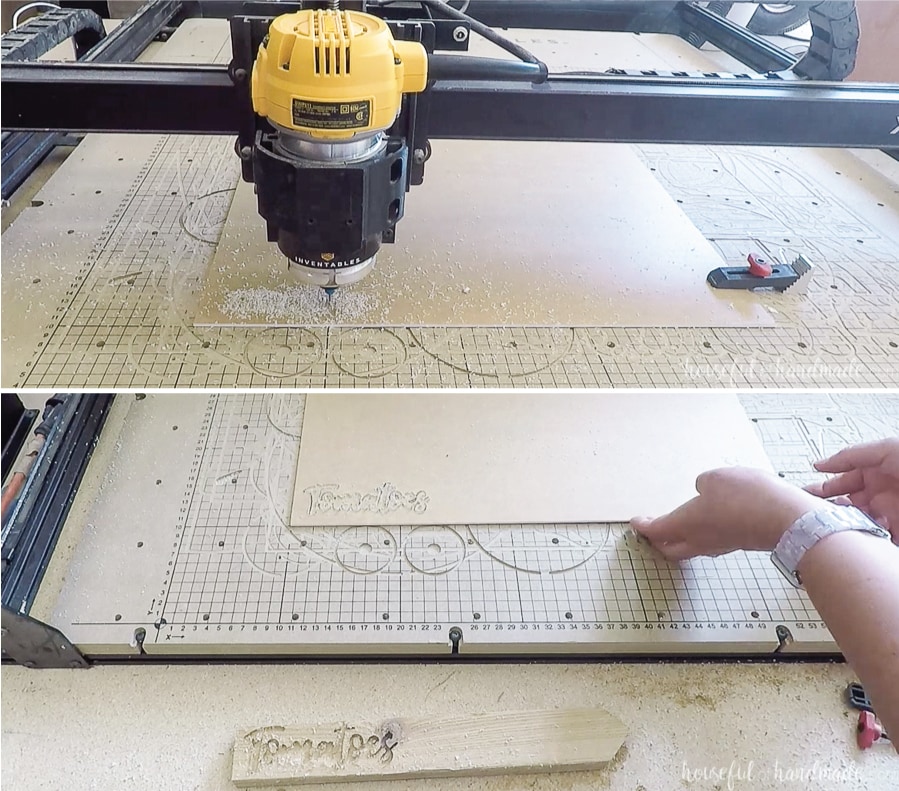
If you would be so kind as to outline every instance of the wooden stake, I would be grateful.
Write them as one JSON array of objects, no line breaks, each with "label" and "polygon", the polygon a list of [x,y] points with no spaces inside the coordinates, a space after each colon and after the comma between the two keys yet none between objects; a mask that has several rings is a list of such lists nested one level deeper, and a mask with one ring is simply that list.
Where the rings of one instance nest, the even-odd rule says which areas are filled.
[{"label": "wooden stake", "polygon": [[567,709],[546,711],[511,712],[440,718],[396,718],[375,722],[348,721],[307,727],[267,726],[248,731],[235,740],[231,781],[240,788],[276,785],[467,775],[585,770],[598,768],[615,757],[627,733],[621,720],[600,709]]}]

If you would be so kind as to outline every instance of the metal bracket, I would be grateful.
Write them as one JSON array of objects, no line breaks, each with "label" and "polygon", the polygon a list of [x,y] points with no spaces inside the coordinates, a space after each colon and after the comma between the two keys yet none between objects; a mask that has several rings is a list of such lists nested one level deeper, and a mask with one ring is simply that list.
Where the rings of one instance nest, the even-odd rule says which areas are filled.
[{"label": "metal bracket", "polygon": [[385,19],[396,39],[407,39],[403,28],[412,27],[417,27],[421,29],[421,42],[429,52],[438,51],[468,51],[470,36],[470,23],[461,21],[436,19],[428,20],[395,20]]},{"label": "metal bracket", "polygon": [[451,643],[451,655],[457,655],[460,653],[460,646],[463,640],[463,633],[461,628],[454,626],[449,631],[448,636]]},{"label": "metal bracket", "polygon": [[[406,190],[423,183],[425,164],[430,155],[430,145],[427,135],[427,122],[429,111],[429,93],[426,89],[423,93],[404,95],[403,108],[390,133],[405,138],[409,152],[409,161],[406,173]],[[396,27],[395,36],[400,40],[417,41],[423,45],[430,55],[436,48],[431,23],[409,22]],[[391,242],[395,242],[395,230],[391,229],[390,238],[384,240]]]},{"label": "metal bracket", "polygon": [[49,625],[3,606],[2,611],[2,655],[28,668],[89,668],[89,662],[60,631]]},{"label": "metal bracket", "polygon": [[778,645],[774,650],[774,654],[780,654],[788,651],[794,640],[791,632],[786,626],[781,624],[776,627],[775,633],[778,640]]},{"label": "metal bracket", "polygon": [[[250,83],[250,76],[259,47],[268,34],[273,17],[245,16],[236,16],[230,19],[232,58],[228,68],[229,75],[238,92],[239,128],[235,146],[235,150],[241,162],[242,179],[251,184],[254,180],[253,154],[257,129],[260,120],[253,109]],[[271,131],[266,122],[263,127],[264,131]]]}]

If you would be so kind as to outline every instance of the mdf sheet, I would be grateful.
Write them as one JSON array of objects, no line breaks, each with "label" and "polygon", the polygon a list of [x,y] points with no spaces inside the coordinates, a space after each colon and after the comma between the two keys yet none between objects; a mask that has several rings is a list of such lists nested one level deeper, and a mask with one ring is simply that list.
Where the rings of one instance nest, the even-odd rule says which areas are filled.
[{"label": "mdf sheet", "polygon": [[573,523],[626,521],[636,515],[664,513],[694,495],[695,476],[707,469],[728,465],[771,466],[735,394],[455,394],[370,394],[310,395],[306,402],[291,517],[291,526]]},{"label": "mdf sheet", "polygon": [[[778,645],[777,626],[785,626],[794,638],[784,652],[836,652],[834,642],[804,591],[791,587],[762,551],[668,563],[624,523],[561,523],[290,527],[289,522],[306,395],[260,393],[120,395],[114,404],[32,609],[32,615],[56,626],[86,654],[138,653],[135,634],[144,630],[144,650],[152,654],[429,655],[451,652],[450,629],[464,630],[461,652],[518,656],[573,653],[654,655],[771,653]],[[740,401],[773,466],[786,482],[802,485],[819,479],[810,463],[849,444],[873,440],[894,431],[899,395],[741,394]],[[652,486],[658,473],[654,467],[644,478]]]},{"label": "mdf sheet", "polygon": [[498,325],[690,327],[767,326],[774,320],[753,294],[714,291],[706,282],[708,272],[725,263],[629,146],[573,143],[470,141],[435,141],[424,184],[407,194],[405,217],[397,226],[397,243],[382,246],[375,270],[366,280],[344,289],[329,301],[319,288],[298,285],[276,245],[266,240],[264,221],[259,217],[252,185],[239,184],[198,300],[194,325],[277,325],[494,326]]}]

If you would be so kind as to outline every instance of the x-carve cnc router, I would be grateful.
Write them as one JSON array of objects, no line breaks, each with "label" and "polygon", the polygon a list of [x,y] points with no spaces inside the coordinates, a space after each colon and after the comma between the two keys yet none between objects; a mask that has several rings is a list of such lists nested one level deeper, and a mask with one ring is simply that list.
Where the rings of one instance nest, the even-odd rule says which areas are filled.
[{"label": "x-carve cnc router", "polygon": [[[896,86],[839,83],[852,69],[859,36],[852,4],[824,2],[808,4],[813,33],[808,53],[800,59],[699,3],[620,0],[523,2],[472,0],[463,11],[441,0],[329,2],[179,2],[156,0],[111,36],[132,57],[158,30],[189,15],[229,16],[233,58],[228,66],[109,63],[114,46],[102,42],[84,55],[89,63],[28,62],[26,26],[4,54],[2,127],[9,134],[55,131],[148,132],[233,135],[244,180],[253,182],[268,240],[278,244],[294,277],[331,291],[369,275],[381,244],[394,241],[408,189],[423,182],[432,139],[473,139],[894,148],[899,96]],[[541,60],[497,31],[504,27],[614,31],[674,34],[698,46],[707,40],[748,67],[745,74],[608,70],[604,72],[551,73]],[[474,33],[505,49],[505,59],[462,55]]]},{"label": "x-carve cnc router", "polygon": [[[289,515],[304,413],[303,395],[256,394],[220,395],[82,395],[71,402],[47,448],[33,487],[22,496],[24,512],[4,536],[3,657],[37,666],[78,666],[109,659],[176,661],[189,658],[225,661],[240,658],[523,658],[580,656],[596,658],[749,657],[808,658],[839,653],[828,631],[803,592],[786,583],[764,553],[741,553],[674,566],[661,560],[623,524],[552,524],[329,527],[291,528]],[[795,482],[807,481],[811,460],[851,443],[884,436],[894,429],[899,401],[896,395],[776,395],[742,397],[742,404],[776,470]]]},{"label": "x-carve cnc router", "polygon": [[[467,13],[497,29],[510,24],[549,31],[511,33],[562,70],[663,65],[672,71],[552,74],[544,84],[434,79],[423,92],[406,94],[389,136],[404,140],[410,191],[395,245],[383,245],[372,276],[331,300],[315,288],[300,287],[274,243],[268,245],[251,184],[234,185],[246,163],[233,152],[241,121],[260,132],[268,122],[251,112],[247,85],[235,86],[226,65],[196,65],[234,56],[234,46],[255,25],[296,8],[296,3],[165,3],[150,4],[103,39],[80,64],[4,63],[2,78],[4,137],[4,181],[17,170],[5,153],[12,138],[20,153],[49,127],[171,131],[175,134],[90,135],[4,235],[3,325],[10,332],[3,360],[3,384],[25,388],[399,386],[721,386],[751,387],[833,386],[835,363],[842,385],[872,387],[894,383],[896,218],[893,162],[878,152],[810,150],[803,146],[890,147],[899,109],[899,92],[891,86],[795,79],[804,63],[697,6],[658,2],[473,2]],[[775,256],[783,243],[791,254],[806,253],[817,268],[808,295],[717,292],[705,283],[709,269],[743,262],[751,249]],[[459,57],[493,53],[469,25],[416,3],[369,3],[366,12],[385,19],[399,42],[411,28],[436,55]],[[572,200],[581,210],[574,223],[535,186],[546,182],[562,195],[589,188],[597,202]],[[107,63],[109,53],[132,56],[160,30],[172,40],[147,54],[156,63]],[[656,213],[670,209],[684,247],[669,242]],[[714,58],[687,45],[700,33],[716,43]],[[238,36],[220,19],[180,19],[189,14],[231,16]],[[852,57],[833,60],[827,78],[838,79]],[[480,203],[473,199],[487,182],[500,187]],[[428,143],[435,140],[431,160],[417,162]],[[516,181],[531,188],[520,207]],[[665,31],[641,36],[594,31]],[[252,68],[252,37],[241,62]],[[618,147],[612,140],[663,143]],[[645,186],[627,190],[633,172]],[[595,234],[597,216],[612,229]],[[627,165],[617,177],[605,162]],[[478,207],[500,208],[495,221]],[[815,6],[816,21],[834,5]],[[695,242],[709,257],[689,255]],[[442,199],[444,182],[459,190]],[[644,187],[659,199],[647,205]],[[492,179],[491,166],[509,179]],[[466,42],[451,35],[461,25]]]}]

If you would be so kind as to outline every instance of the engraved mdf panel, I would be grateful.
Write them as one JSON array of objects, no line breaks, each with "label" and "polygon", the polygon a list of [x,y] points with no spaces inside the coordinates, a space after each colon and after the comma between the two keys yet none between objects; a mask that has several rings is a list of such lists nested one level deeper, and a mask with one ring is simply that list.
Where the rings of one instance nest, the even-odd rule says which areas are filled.
[{"label": "engraved mdf panel", "polygon": [[[588,325],[533,326],[547,316],[515,326],[470,327],[356,326],[373,308],[352,291],[331,303],[308,289],[290,303],[302,327],[195,326],[198,301],[240,178],[231,137],[89,136],[34,198],[43,204],[26,209],[3,235],[3,385],[60,389],[78,387],[721,387],[899,387],[899,269],[899,164],[880,152],[649,145],[620,147],[636,156],[722,258],[738,265],[749,251],[807,253],[818,267],[807,295],[763,294],[748,299],[773,320],[773,326],[624,326],[605,305]],[[701,52],[672,37],[511,30],[511,35],[560,70],[620,68],[739,69],[719,53]],[[223,20],[188,20],[154,56],[156,60],[228,61],[228,31]],[[409,218],[399,225],[400,244],[384,256],[424,247],[422,235],[402,241],[419,203],[426,209],[428,184],[456,160],[434,154],[426,184],[409,194]],[[515,306],[476,283],[460,285],[459,300],[492,298],[499,323]],[[392,283],[379,298],[389,305],[428,278],[429,258],[408,279]],[[500,244],[501,231],[482,222],[463,229],[468,242],[488,251]],[[447,220],[428,232],[443,235],[457,232],[447,211]],[[656,325],[669,306],[643,313],[646,323]],[[679,278],[680,265],[660,270],[660,278]],[[445,256],[454,250],[434,244],[427,255]],[[498,55],[496,48],[482,45],[472,41],[479,54]],[[459,191],[471,181],[460,164]],[[579,287],[569,295],[573,305],[587,293]],[[665,289],[654,279],[643,296]],[[698,307],[689,325],[701,323]],[[535,272],[535,288],[546,273]]]},{"label": "engraved mdf panel", "polygon": [[496,524],[578,522],[625,522],[636,515],[665,513],[695,495],[695,477],[705,470],[725,466],[769,467],[767,457],[735,394],[641,393],[444,393],[308,395],[306,402],[290,525],[295,526]]},{"label": "engraved mdf panel", "polygon": [[[631,149],[614,144],[472,141],[434,141],[425,184],[409,193],[404,220],[397,227],[397,244],[382,246],[373,275],[333,296],[333,311],[322,311],[315,288],[291,286],[284,256],[266,237],[251,184],[238,185],[215,255],[208,268],[195,319],[195,325],[282,326],[334,324],[356,326],[639,326],[643,327],[766,326],[774,321],[752,294],[716,291],[705,282],[707,273],[725,263]],[[358,306],[350,316],[344,304]]]},{"label": "engraved mdf panel", "polygon": [[[63,533],[84,531],[66,568],[53,570],[60,593],[45,615],[85,651],[126,653],[135,628],[145,628],[148,653],[293,654],[297,655],[444,654],[450,650],[449,629],[457,625],[464,633],[461,652],[524,656],[557,653],[675,655],[690,653],[749,654],[774,650],[776,626],[785,625],[793,635],[792,652],[836,652],[836,646],[804,593],[789,586],[763,553],[740,553],[676,565],[663,561],[623,523],[332,527],[290,528],[289,515],[302,423],[304,397],[258,394],[154,396],[132,401],[123,428],[101,438],[94,486],[80,492],[76,517]],[[855,395],[816,396],[779,393],[740,397],[775,470],[797,484],[815,479],[810,463],[851,443],[883,437],[896,430],[899,396]]]}]

